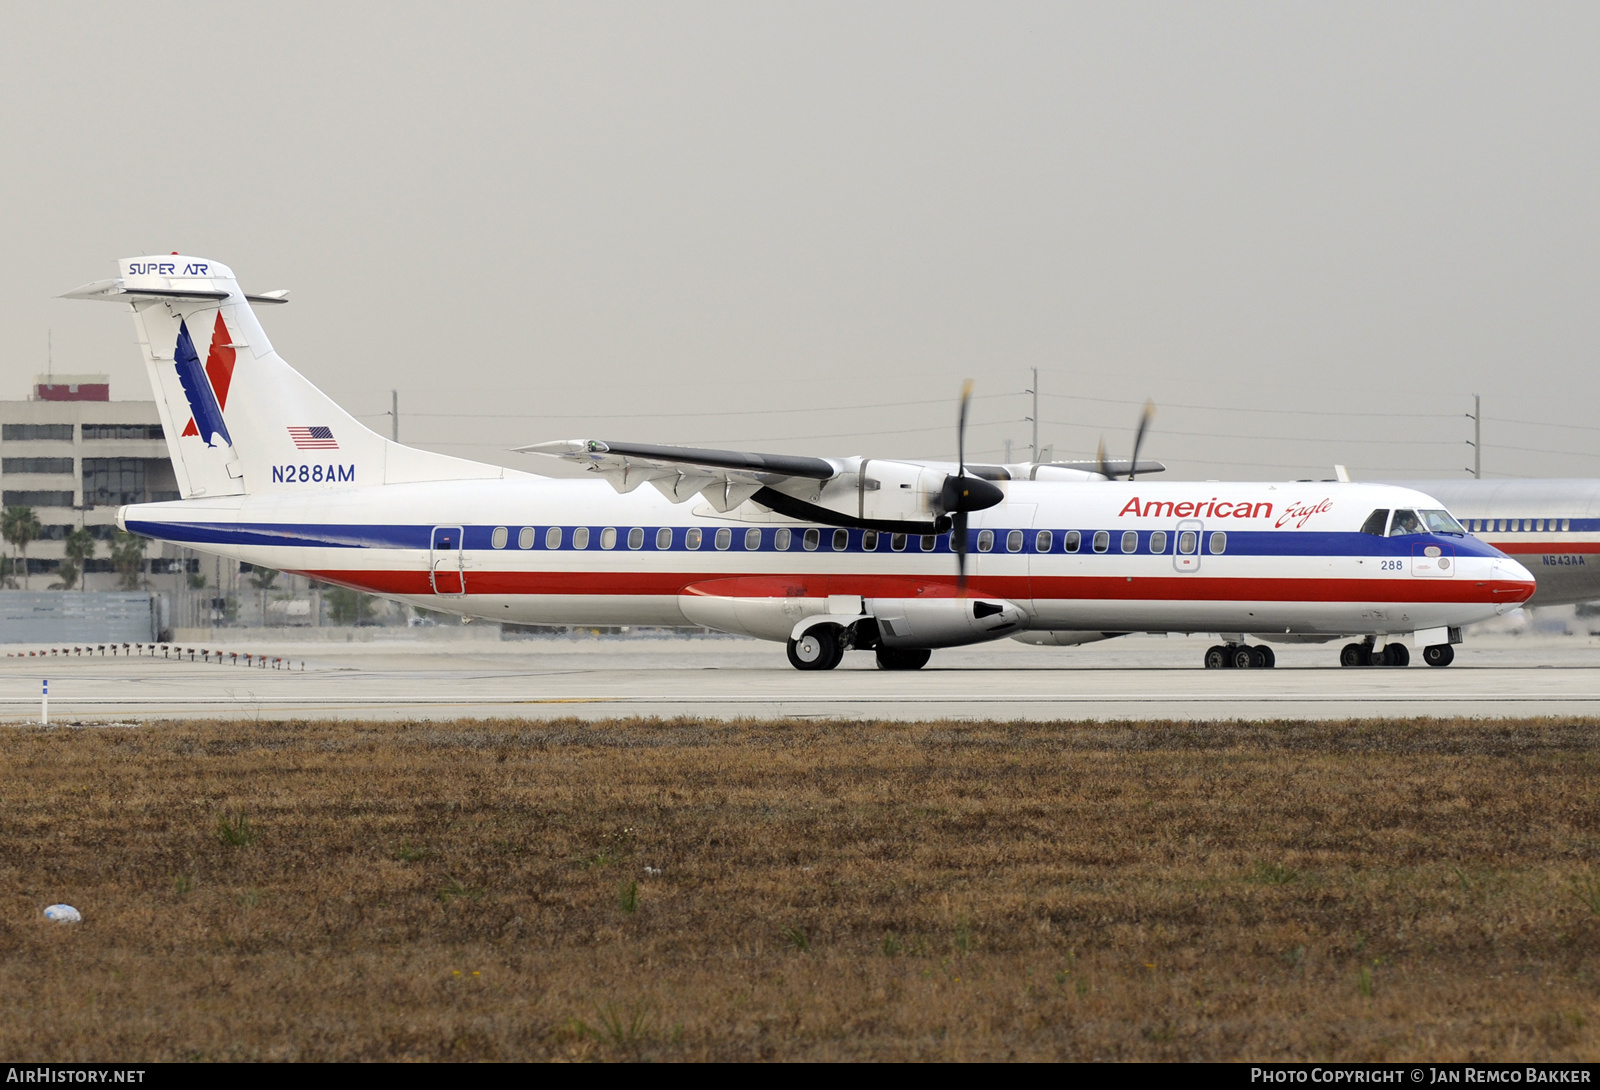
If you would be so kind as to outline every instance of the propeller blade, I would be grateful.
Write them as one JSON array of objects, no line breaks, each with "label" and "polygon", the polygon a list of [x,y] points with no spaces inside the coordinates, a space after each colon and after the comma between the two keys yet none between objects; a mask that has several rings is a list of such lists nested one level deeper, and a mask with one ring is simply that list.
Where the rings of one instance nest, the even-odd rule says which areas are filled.
[{"label": "propeller blade", "polygon": [[968,408],[974,384],[973,380],[969,379],[964,382],[961,396],[958,419],[958,475],[965,476],[964,445],[964,439]]},{"label": "propeller blade", "polygon": [[1128,481],[1134,480],[1137,470],[1138,454],[1147,428],[1154,414],[1154,407],[1153,400],[1147,400],[1143,411],[1134,442],[1132,458],[1129,469]]},{"label": "propeller blade", "polygon": [[966,588],[966,564],[968,548],[968,518],[965,510],[954,514],[951,535],[951,539],[957,559],[958,591],[964,593]]},{"label": "propeller blade", "polygon": [[1102,436],[1099,443],[1097,454],[1098,472],[1108,480],[1114,479],[1106,460],[1105,453],[1106,451],[1104,437]]}]

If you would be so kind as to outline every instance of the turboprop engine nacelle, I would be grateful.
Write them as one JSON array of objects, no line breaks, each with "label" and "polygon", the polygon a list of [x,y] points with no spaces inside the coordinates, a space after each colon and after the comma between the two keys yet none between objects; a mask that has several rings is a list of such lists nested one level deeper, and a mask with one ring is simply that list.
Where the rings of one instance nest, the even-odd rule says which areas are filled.
[{"label": "turboprop engine nacelle", "polygon": [[944,648],[985,642],[1015,633],[1025,625],[1026,615],[1020,606],[1008,600],[995,598],[878,598],[866,600],[866,611],[876,621],[879,643],[890,648]]},{"label": "turboprop engine nacelle", "polygon": [[756,581],[733,579],[690,586],[679,598],[679,607],[690,623],[767,640],[796,639],[813,625],[829,624],[848,636],[849,646],[933,649],[980,643],[1015,634],[1024,628],[1027,617],[1020,605],[1005,599],[985,597],[864,598],[858,595],[794,596],[761,593]]}]

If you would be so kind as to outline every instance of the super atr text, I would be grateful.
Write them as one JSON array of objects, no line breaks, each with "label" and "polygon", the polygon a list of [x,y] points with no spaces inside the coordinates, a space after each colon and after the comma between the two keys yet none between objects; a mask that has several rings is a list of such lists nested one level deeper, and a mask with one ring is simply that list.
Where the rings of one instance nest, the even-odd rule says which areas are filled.
[{"label": "super atr text", "polygon": [[272,466],[272,479],[274,483],[294,483],[355,482],[355,465],[315,464],[285,464]]}]

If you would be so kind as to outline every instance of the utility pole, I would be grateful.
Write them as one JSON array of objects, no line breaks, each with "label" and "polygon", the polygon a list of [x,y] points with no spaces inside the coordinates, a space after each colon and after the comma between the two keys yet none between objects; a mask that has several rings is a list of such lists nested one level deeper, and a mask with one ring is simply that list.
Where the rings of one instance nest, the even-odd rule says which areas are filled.
[{"label": "utility pole", "polygon": [[1012,450],[1013,442],[1010,438],[1006,438],[1003,442],[1004,451],[1003,464],[1010,464],[1012,456]]},{"label": "utility pole", "polygon": [[1474,439],[1468,442],[1474,447],[1474,463],[1472,472],[1475,479],[1481,479],[1481,399],[1478,394],[1474,394],[1474,412],[1467,415],[1474,421]]},{"label": "utility pole", "polygon": [[1039,462],[1039,439],[1038,368],[1031,368],[1032,380],[1030,388],[1024,392],[1032,394],[1032,415],[1026,418],[1032,426],[1030,450],[1030,461]]},{"label": "utility pole", "polygon": [[398,443],[399,439],[398,396],[397,389],[391,389],[391,436],[393,441]]}]

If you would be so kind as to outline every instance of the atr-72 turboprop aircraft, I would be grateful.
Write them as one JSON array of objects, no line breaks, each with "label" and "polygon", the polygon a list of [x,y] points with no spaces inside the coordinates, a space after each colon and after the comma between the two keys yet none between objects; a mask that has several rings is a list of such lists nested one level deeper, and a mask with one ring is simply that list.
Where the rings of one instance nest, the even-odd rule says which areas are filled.
[{"label": "atr-72 turboprop aircraft", "polygon": [[226,266],[178,254],[122,260],[119,275],[67,295],[130,303],[183,499],[122,507],[117,522],[131,532],[463,615],[521,623],[699,625],[784,642],[797,669],[832,669],[848,649],[873,650],[881,668],[920,668],[934,649],[1009,637],[1064,645],[1131,631],[1220,632],[1224,641],[1206,652],[1206,666],[1270,666],[1271,649],[1247,641],[1366,637],[1343,650],[1347,664],[1406,664],[1408,636],[1433,666],[1449,663],[1459,627],[1509,610],[1535,591],[1524,567],[1466,533],[1438,503],[1418,491],[1387,485],[1308,483],[1155,483],[1105,479],[1146,468],[1134,460],[1100,474],[1068,465],[979,466],[860,458],[801,457],[579,440],[524,449],[581,463],[595,480],[551,479],[401,446],[363,427],[276,355],[251,306],[284,302],[285,292],[246,296]]}]

